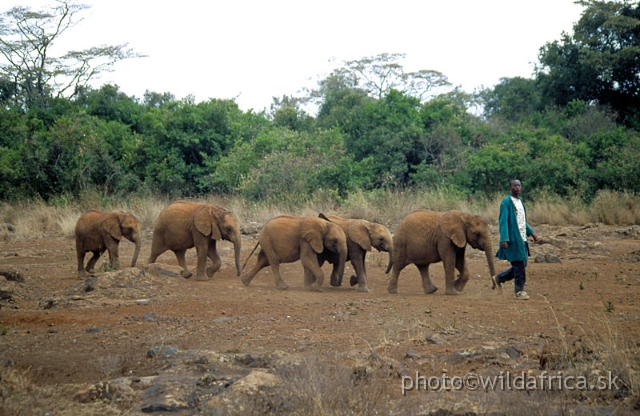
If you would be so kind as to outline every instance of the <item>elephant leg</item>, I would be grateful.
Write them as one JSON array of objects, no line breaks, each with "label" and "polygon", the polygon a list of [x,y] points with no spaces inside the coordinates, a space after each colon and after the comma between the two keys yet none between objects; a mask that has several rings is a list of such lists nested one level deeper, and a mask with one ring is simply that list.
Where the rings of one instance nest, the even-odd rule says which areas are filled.
[{"label": "elephant leg", "polygon": [[434,285],[430,279],[429,268],[429,264],[424,265],[416,265],[419,271],[421,276],[423,289],[425,294],[430,294],[434,293],[438,290],[438,286]]},{"label": "elephant leg", "polygon": [[303,268],[304,272],[304,285],[305,289],[309,290],[313,290],[312,286],[316,281],[315,277],[307,268]]},{"label": "elephant leg", "polygon": [[78,267],[77,270],[78,274],[78,278],[82,278],[86,276],[86,273],[84,267],[84,261],[85,255],[86,253],[82,250],[77,250],[77,263]]},{"label": "elephant leg", "polygon": [[252,269],[241,277],[241,281],[242,281],[244,285],[249,286],[252,280],[259,271],[265,267],[269,266],[269,261],[266,255],[262,249],[261,249],[258,256],[256,263]]},{"label": "elephant leg", "polygon": [[104,250],[100,250],[98,251],[93,251],[93,255],[87,264],[85,268],[86,272],[90,273],[88,274],[92,276],[93,276],[94,269],[95,265],[102,254],[103,254]]},{"label": "elephant leg", "polygon": [[332,270],[330,278],[330,285],[336,287],[337,287],[341,286],[342,282],[341,278],[338,274],[339,265],[337,261],[332,264]]},{"label": "elephant leg", "polygon": [[211,240],[209,244],[208,251],[208,256],[212,262],[212,266],[206,268],[206,272],[207,276],[211,278],[216,272],[220,270],[221,266],[221,260],[217,252],[216,247],[216,240]]},{"label": "elephant leg", "polygon": [[342,281],[338,273],[339,265],[338,255],[334,253],[327,253],[327,249],[322,255],[318,255],[318,264],[320,268],[324,264],[325,260],[332,265],[332,271],[330,277],[330,285],[336,287],[341,286]]},{"label": "elephant leg", "polygon": [[[305,288],[306,288],[312,291],[322,291],[322,287],[324,280],[324,275],[321,268],[317,264],[315,261],[301,258],[301,262],[304,270]],[[307,286],[306,284],[307,280],[310,284]]]},{"label": "elephant leg", "polygon": [[281,276],[280,270],[279,268],[280,262],[274,260],[273,263],[270,259],[269,263],[271,264],[272,272],[274,276],[274,281],[279,290],[285,290],[289,287],[288,286],[284,281]]},{"label": "elephant leg", "polygon": [[[275,283],[279,290],[285,290],[289,287],[284,281],[281,276],[280,270],[279,265],[280,267],[280,260],[278,256],[274,253],[268,250],[261,250],[261,255],[263,252],[271,267]],[[314,255],[314,260],[317,264],[317,259]]]},{"label": "elephant leg", "polygon": [[398,288],[398,281],[401,270],[405,268],[407,264],[403,262],[403,263],[398,262],[393,262],[392,272],[387,289],[389,293],[398,293],[397,286]]},{"label": "elephant leg", "polygon": [[116,239],[112,241],[108,241],[106,245],[107,245],[107,250],[109,254],[109,267],[113,270],[117,270],[120,268],[119,255],[119,243]]},{"label": "elephant leg", "polygon": [[465,263],[464,250],[456,256],[456,268],[460,274],[459,278],[455,280],[454,286],[457,291],[462,292],[465,286],[469,279],[469,273]]},{"label": "elephant leg", "polygon": [[324,275],[322,270],[318,263],[316,254],[313,250],[309,245],[302,245],[300,255],[300,260],[304,270],[305,275],[309,274],[313,277],[314,281],[311,286],[311,291],[320,291],[323,284],[324,279]]},{"label": "elephant leg", "polygon": [[180,273],[183,278],[187,279],[191,277],[193,273],[188,270],[185,257],[186,253],[186,249],[181,249],[183,250],[175,250],[174,252],[176,256],[179,265],[184,270]]},{"label": "elephant leg", "polygon": [[205,270],[207,262],[207,258],[209,254],[209,245],[205,243],[204,245],[200,244],[201,245],[196,245],[197,261],[196,272],[196,280],[207,280],[207,277],[205,277]]},{"label": "elephant leg", "polygon": [[149,264],[155,263],[158,257],[166,251],[167,249],[163,247],[160,247],[160,244],[156,242],[155,238],[152,242],[151,252],[148,261]]},{"label": "elephant leg", "polygon": [[354,254],[351,260],[351,263],[354,268],[356,275],[351,277],[350,283],[353,287],[357,282],[358,286],[357,291],[362,292],[369,292],[369,289],[367,283],[365,259],[366,255],[366,251],[361,253],[354,253]]},{"label": "elephant leg", "polygon": [[454,255],[450,255],[443,258],[443,262],[445,273],[445,282],[446,286],[445,295],[457,295],[461,293],[455,288],[455,270],[456,260]]}]

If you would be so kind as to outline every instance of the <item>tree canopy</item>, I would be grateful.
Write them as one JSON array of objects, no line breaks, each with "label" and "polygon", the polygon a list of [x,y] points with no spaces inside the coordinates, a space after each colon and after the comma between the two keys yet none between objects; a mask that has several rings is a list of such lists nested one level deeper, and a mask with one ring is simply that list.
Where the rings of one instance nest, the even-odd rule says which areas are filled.
[{"label": "tree canopy", "polygon": [[[252,200],[289,197],[298,198],[320,193],[331,199],[347,198],[351,192],[441,187],[460,195],[484,196],[506,191],[511,178],[520,177],[535,198],[536,192],[589,200],[602,189],[638,192],[640,148],[637,23],[638,3],[584,1],[585,10],[573,33],[543,46],[538,70],[533,78],[502,78],[498,84],[472,95],[451,86],[444,75],[434,70],[404,71],[401,54],[381,54],[343,63],[301,96],[274,97],[270,111],[242,111],[234,100],[212,99],[198,103],[191,97],[177,99],[172,93],[147,91],[142,98],[129,96],[116,85],[106,84],[94,90],[85,82],[117,61],[135,56],[122,45],[108,49],[88,49],[92,70],[68,64],[79,54],[50,58],[46,49],[73,24],[84,7],[61,1],[53,10],[36,12],[18,6],[2,16],[0,51],[5,59],[0,66],[0,199],[40,198],[53,200],[87,194],[104,196],[155,193],[180,197],[212,193],[237,194]],[[318,113],[309,115],[304,105],[314,100]],[[479,116],[469,110],[479,102],[485,111]],[[20,30],[33,37],[19,37]],[[109,63],[102,67],[99,58]]]},{"label": "tree canopy", "polygon": [[580,19],[574,26],[572,34],[564,33],[560,39],[546,44],[541,48],[537,73],[537,79],[541,92],[548,103],[563,106],[574,100],[597,103],[609,107],[617,113],[618,120],[628,125],[640,126],[640,1],[607,1],[583,0],[578,3],[586,7]]},{"label": "tree canopy", "polygon": [[83,50],[70,50],[58,55],[53,54],[52,47],[65,32],[83,20],[78,16],[89,7],[82,4],[75,4],[70,1],[57,0],[55,5],[39,11],[33,11],[27,6],[17,6],[0,15],[0,84],[0,101],[27,109],[46,106],[50,97],[73,97],[93,79],[103,72],[110,71],[115,63],[122,60],[144,56],[123,45],[106,45],[96,46]]}]

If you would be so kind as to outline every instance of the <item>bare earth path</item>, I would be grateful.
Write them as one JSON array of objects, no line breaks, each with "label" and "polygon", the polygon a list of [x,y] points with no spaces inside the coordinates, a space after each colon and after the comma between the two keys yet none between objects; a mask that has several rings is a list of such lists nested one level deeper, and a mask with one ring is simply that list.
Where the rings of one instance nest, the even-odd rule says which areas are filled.
[{"label": "bare earth path", "polygon": [[[172,392],[177,405],[174,409],[149,404],[159,400],[142,387],[136,388],[128,402],[118,402],[111,396],[85,392],[87,387],[125,376],[136,380],[162,373],[169,367],[162,348],[171,347],[173,352],[210,351],[235,357],[240,367],[223,374],[233,384],[256,368],[282,376],[275,365],[257,365],[255,361],[275,353],[303,359],[322,359],[341,363],[356,374],[361,370],[373,374],[386,385],[384,405],[397,414],[427,414],[439,409],[452,414],[509,412],[524,392],[511,390],[474,392],[470,389],[430,391],[404,391],[418,377],[461,378],[470,373],[486,376],[505,374],[540,376],[543,371],[578,375],[620,377],[616,389],[548,393],[549,400],[583,412],[632,414],[639,408],[640,296],[640,227],[610,227],[598,224],[588,227],[535,227],[545,244],[535,245],[527,272],[530,301],[516,301],[509,285],[502,296],[491,290],[484,254],[469,248],[467,258],[472,277],[461,296],[445,296],[442,264],[432,265],[432,280],[442,289],[431,296],[422,293],[417,270],[412,265],[401,272],[398,295],[387,294],[386,253],[370,253],[367,258],[370,293],[360,293],[347,285],[337,288],[327,286],[321,294],[303,290],[300,263],[283,265],[283,276],[290,289],[279,291],[265,268],[247,288],[234,273],[231,245],[219,244],[223,261],[222,270],[207,282],[179,278],[173,253],[162,254],[155,268],[146,265],[151,239],[148,230],[137,268],[97,273],[96,279],[77,280],[74,241],[54,234],[26,240],[10,234],[0,243],[0,271],[20,272],[24,281],[12,281],[0,275],[0,375],[11,369],[28,375],[35,385],[44,388],[69,386],[69,400],[77,406],[100,406],[124,413],[173,411],[191,414],[215,408],[212,396],[222,396],[224,389],[193,401]],[[134,246],[125,241],[120,245],[123,265],[130,261]],[[256,241],[256,235],[243,237],[243,263]],[[559,258],[561,263],[534,263],[535,256],[550,254]],[[210,370],[220,380],[225,369],[218,365],[217,369],[200,369],[199,380]],[[188,252],[189,267],[195,268],[195,249]],[[261,410],[266,413],[278,411],[272,405]],[[497,262],[499,272],[509,264]]]}]

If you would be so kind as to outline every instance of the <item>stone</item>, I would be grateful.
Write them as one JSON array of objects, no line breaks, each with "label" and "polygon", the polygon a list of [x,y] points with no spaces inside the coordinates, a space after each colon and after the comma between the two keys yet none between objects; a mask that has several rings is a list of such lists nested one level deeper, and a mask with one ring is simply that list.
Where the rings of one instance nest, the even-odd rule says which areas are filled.
[{"label": "stone", "polygon": [[168,357],[177,353],[178,351],[177,347],[171,346],[154,346],[156,347],[151,347],[147,352],[147,357],[149,358],[153,358],[157,356],[164,357]]},{"label": "stone", "polygon": [[405,357],[407,358],[418,359],[421,357],[419,353],[416,351],[414,350],[410,350],[406,352]]},{"label": "stone", "polygon": [[557,256],[550,254],[546,254],[544,257],[546,262],[549,263],[561,263],[561,261]]},{"label": "stone", "polygon": [[7,281],[24,282],[24,278],[22,274],[18,271],[6,270],[0,270],[0,275],[5,277]]}]

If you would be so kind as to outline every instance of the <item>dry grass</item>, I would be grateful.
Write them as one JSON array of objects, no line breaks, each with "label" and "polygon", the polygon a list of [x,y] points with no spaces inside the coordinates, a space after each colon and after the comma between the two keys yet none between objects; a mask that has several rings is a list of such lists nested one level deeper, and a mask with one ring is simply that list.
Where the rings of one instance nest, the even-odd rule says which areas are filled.
[{"label": "dry grass", "polygon": [[[315,197],[259,202],[252,202],[236,196],[222,196],[214,195],[193,199],[194,201],[212,203],[234,212],[241,223],[249,222],[261,224],[278,215],[316,215],[321,212],[355,218],[362,218],[383,224],[393,230],[405,215],[417,209],[444,211],[454,209],[481,215],[493,226],[497,223],[500,201],[504,198],[503,194],[481,199],[467,199],[443,190],[423,191],[402,191],[381,190],[373,192],[355,192],[339,203],[329,193],[319,191]],[[152,229],[158,215],[171,201],[165,198],[155,197],[124,199],[116,201],[85,196],[75,201],[66,201],[47,204],[41,201],[30,202],[2,203],[0,207],[0,223],[11,223],[19,236],[37,236],[52,232],[71,237],[78,217],[88,209],[119,210],[131,213],[138,218],[144,228]],[[570,225],[582,225],[599,222],[609,225],[627,225],[640,224],[640,197],[634,194],[601,191],[589,206],[578,199],[562,199],[556,196],[541,194],[533,196],[527,204],[529,222],[533,224]],[[8,239],[9,233],[5,230],[0,238]]]},{"label": "dry grass", "polygon": [[640,224],[640,196],[631,193],[610,191],[599,191],[591,204],[586,205],[582,200],[576,198],[562,199],[557,196],[545,194],[536,195],[535,202],[528,204],[528,216],[531,222],[539,224],[543,223],[553,225],[585,225],[591,223],[602,223],[608,225],[629,225]]},{"label": "dry grass", "polygon": [[640,355],[640,345],[637,341],[640,335],[640,330],[636,329],[636,333],[629,337],[624,337],[607,316],[601,315],[595,319],[596,325],[584,329],[584,347],[578,350],[576,368],[586,374],[597,373],[603,375],[605,370],[610,372],[620,380],[619,386],[621,387],[619,391],[609,390],[598,392],[604,395],[603,399],[621,398],[616,396],[627,397],[636,403],[640,403]]},{"label": "dry grass", "polygon": [[[244,396],[234,402],[233,407],[228,414],[300,415],[301,416],[394,414],[391,410],[394,406],[390,399],[393,387],[384,379],[379,379],[365,372],[359,371],[346,364],[337,363],[326,357],[304,357],[301,362],[288,364],[274,369],[274,373],[280,383],[271,389],[258,391],[254,394]],[[214,413],[204,414],[222,414],[217,408]]]},{"label": "dry grass", "polygon": [[[572,391],[574,400],[587,398],[592,402],[608,403],[614,400],[620,400],[624,402],[631,408],[638,408],[640,404],[640,345],[637,340],[640,335],[640,331],[636,327],[636,332],[626,337],[617,329],[615,324],[603,313],[593,318],[594,324],[586,328],[580,325],[582,335],[576,342],[569,342],[560,331],[561,345],[556,351],[549,346],[541,354],[541,370],[560,371],[566,376],[582,377],[588,380],[590,385],[599,385],[601,381],[614,380],[614,385],[587,391]],[[561,323],[553,307],[547,303],[557,326],[561,328]]]},{"label": "dry grass", "polygon": [[87,415],[118,415],[123,413],[114,404],[100,401],[82,404],[72,399],[79,389],[80,391],[80,386],[67,385],[57,386],[40,386],[35,384],[27,373],[17,371],[9,367],[0,366],[0,414],[16,416],[27,415]]}]

